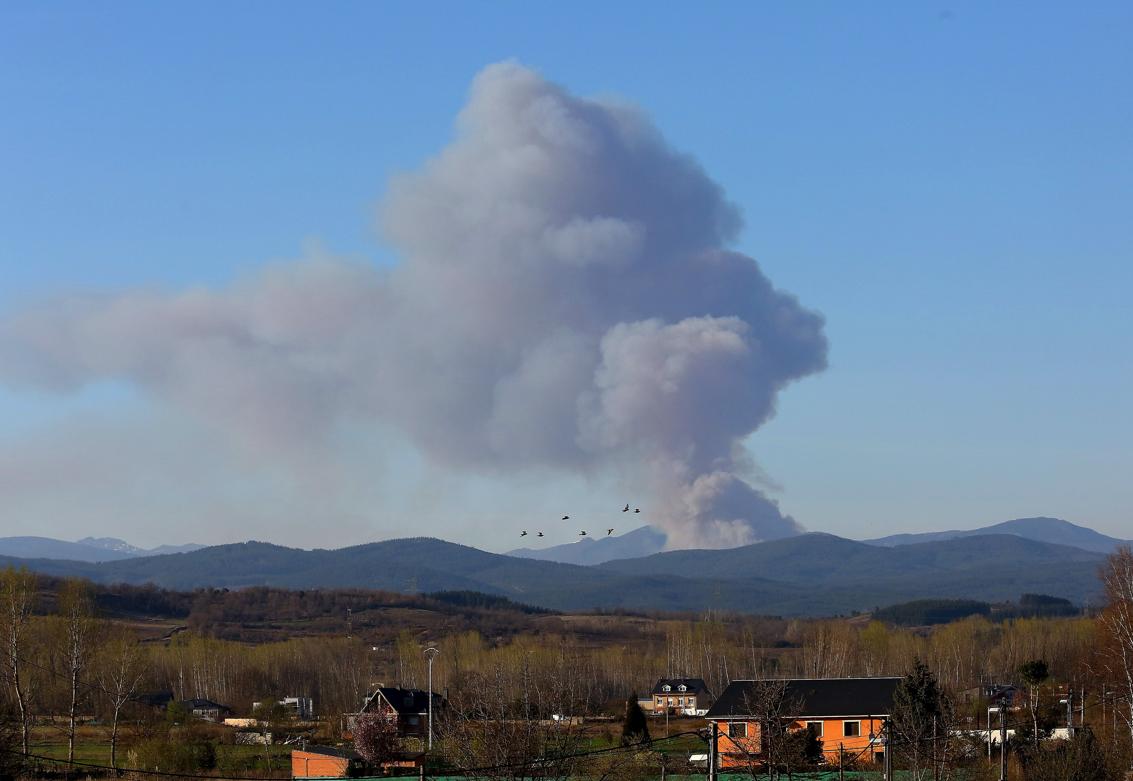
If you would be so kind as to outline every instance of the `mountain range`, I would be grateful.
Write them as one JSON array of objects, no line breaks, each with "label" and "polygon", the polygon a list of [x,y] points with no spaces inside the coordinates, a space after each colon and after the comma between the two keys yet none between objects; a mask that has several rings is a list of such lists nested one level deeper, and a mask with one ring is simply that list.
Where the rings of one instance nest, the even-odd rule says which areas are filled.
[{"label": "mountain range", "polygon": [[[1053,526],[1040,519],[1034,524],[1019,520],[1010,534],[979,534],[909,543],[873,544],[815,533],[723,550],[679,550],[611,560],[588,566],[497,554],[432,538],[398,539],[332,550],[301,550],[260,542],[215,546],[173,555],[136,556],[98,562],[37,558],[0,558],[0,564],[22,565],[46,574],[87,578],[100,582],[150,583],[173,589],[267,586],[290,588],[353,587],[409,592],[468,590],[501,595],[523,603],[562,610],[611,609],[692,611],[711,608],[751,613],[787,615],[841,615],[914,599],[954,597],[1006,602],[1026,593],[1045,593],[1083,604],[1097,599],[1101,590],[1097,575],[1105,553],[1028,537],[1070,533],[1059,521]],[[656,539],[637,529],[629,547]],[[579,550],[602,550],[603,541],[595,541]]]},{"label": "mountain range", "polygon": [[73,542],[38,536],[14,536],[0,538],[0,556],[70,560],[88,562],[102,562],[191,551],[207,547],[199,544],[174,545],[163,545],[150,549],[145,549],[132,545],[121,539],[109,537],[89,537]]}]

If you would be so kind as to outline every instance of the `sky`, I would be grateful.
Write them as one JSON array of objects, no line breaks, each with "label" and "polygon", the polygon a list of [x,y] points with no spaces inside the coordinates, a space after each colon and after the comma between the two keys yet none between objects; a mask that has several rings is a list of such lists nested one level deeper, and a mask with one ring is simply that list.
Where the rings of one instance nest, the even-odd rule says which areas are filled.
[{"label": "sky", "polygon": [[[436,163],[459,145],[458,115],[476,112],[474,85],[507,67],[541,81],[534,87],[638,116],[665,139],[657,166],[690,156],[727,201],[705,194],[716,213],[731,204],[742,221],[709,242],[753,259],[771,284],[823,318],[824,356],[776,376],[766,416],[733,422],[748,455],[718,452],[728,464],[677,472],[690,491],[696,475],[735,474],[802,528],[854,537],[980,525],[1035,515],[1055,516],[1130,538],[1133,320],[1127,296],[1133,282],[1133,97],[1128,88],[1133,7],[1112,1],[1076,7],[1052,3],[692,4],[348,3],[7,3],[0,29],[0,331],[34,313],[38,330],[6,329],[18,348],[0,352],[0,535],[120,536],[140,545],[258,539],[306,547],[331,547],[422,533],[500,551],[518,545],[518,529],[546,527],[551,543],[574,539],[557,518],[618,526],[623,502],[643,505],[643,520],[662,523],[690,494],[668,495],[657,470],[632,468],[635,451],[504,458],[421,428],[430,415],[459,402],[460,382],[393,353],[361,354],[385,366],[381,386],[421,404],[341,392],[328,369],[294,403],[330,424],[259,436],[259,414],[303,421],[271,389],[294,386],[293,377],[246,371],[265,404],[233,414],[229,396],[212,394],[216,362],[169,364],[161,313],[177,302],[203,301],[201,312],[254,306],[277,272],[302,292],[304,264],[359,269],[358,289],[392,290],[424,313],[432,297],[405,277],[432,240],[396,183],[477,197],[476,185]],[[103,335],[95,358],[39,341],[65,325],[86,339],[102,303],[140,300],[153,312]],[[435,280],[439,319],[421,327],[430,340],[458,305],[453,288]],[[387,340],[409,343],[419,334],[403,320],[375,325]],[[658,311],[640,315],[661,318],[665,350],[679,337]],[[315,309],[309,327],[316,330],[337,313]],[[240,352],[228,368],[244,377]]]}]

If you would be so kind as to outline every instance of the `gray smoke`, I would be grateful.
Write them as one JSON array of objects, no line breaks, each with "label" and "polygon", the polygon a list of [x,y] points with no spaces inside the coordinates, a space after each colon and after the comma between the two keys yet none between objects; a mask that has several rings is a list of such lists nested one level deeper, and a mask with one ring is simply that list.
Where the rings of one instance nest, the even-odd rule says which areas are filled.
[{"label": "gray smoke", "polygon": [[773,414],[777,392],[789,382],[825,367],[823,320],[771,285],[754,260],[727,249],[741,223],[736,209],[690,157],[671,150],[645,116],[625,106],[578,98],[517,64],[498,64],[477,75],[453,141],[419,171],[394,178],[381,209],[380,226],[402,261],[389,272],[325,257],[276,265],[227,289],[73,297],[12,314],[0,322],[0,380],[67,391],[103,379],[125,380],[167,403],[183,407],[272,454],[309,446],[339,425],[379,421],[401,427],[432,460],[459,468],[502,470],[536,466],[586,472],[613,470],[629,481],[647,480],[654,493],[641,500],[675,546],[719,547],[794,534],[799,526],[744,479],[752,471],[741,442]]}]

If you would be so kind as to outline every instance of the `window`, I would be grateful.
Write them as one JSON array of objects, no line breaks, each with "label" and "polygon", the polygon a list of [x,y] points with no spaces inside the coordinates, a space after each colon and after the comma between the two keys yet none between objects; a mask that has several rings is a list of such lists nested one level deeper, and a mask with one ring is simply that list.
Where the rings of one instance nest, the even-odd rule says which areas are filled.
[{"label": "window", "polygon": [[668,704],[669,706],[673,706],[675,704],[674,699],[676,699],[672,697],[668,697]]},{"label": "window", "polygon": [[671,691],[671,686],[667,684],[662,687],[662,691],[667,692]]},{"label": "window", "polygon": [[729,722],[727,733],[730,738],[746,738],[748,733],[746,722]]},{"label": "window", "polygon": [[411,726],[417,726],[419,723],[419,716],[410,716],[408,719],[408,724]]},{"label": "window", "polygon": [[860,721],[843,721],[843,735],[846,737],[855,737],[860,735]]},{"label": "window", "polygon": [[823,721],[806,721],[806,728],[814,732],[816,736],[821,738],[823,734]]},{"label": "window", "polygon": [[687,690],[687,687],[683,684],[681,684],[678,688],[679,691],[683,692]]}]

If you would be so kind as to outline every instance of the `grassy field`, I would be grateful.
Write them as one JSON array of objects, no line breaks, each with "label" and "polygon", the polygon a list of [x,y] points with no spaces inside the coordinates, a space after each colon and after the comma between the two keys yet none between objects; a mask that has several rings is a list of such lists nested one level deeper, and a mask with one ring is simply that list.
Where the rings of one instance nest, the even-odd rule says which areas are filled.
[{"label": "grassy field", "polygon": [[[216,745],[216,773],[261,775],[270,769],[271,775],[290,776],[290,746],[275,745],[271,747],[236,745],[221,742]],[[109,729],[97,726],[83,726],[77,730],[74,761],[80,768],[92,766],[108,767],[111,763]],[[31,754],[53,760],[40,762],[42,766],[60,769],[66,765],[68,748],[65,730],[55,726],[38,726],[31,732]],[[120,734],[117,763],[120,768],[131,768],[138,760],[133,748],[139,737],[125,730]]]}]

